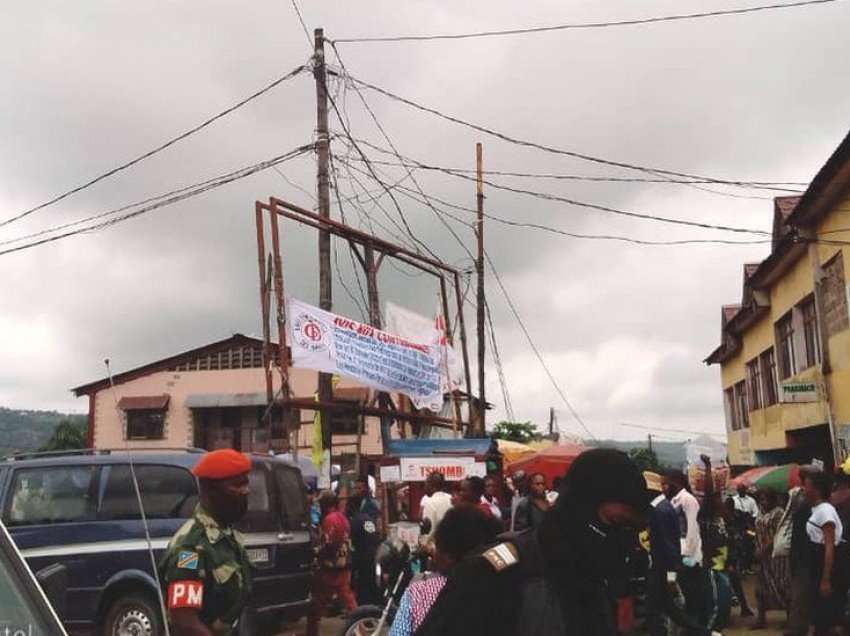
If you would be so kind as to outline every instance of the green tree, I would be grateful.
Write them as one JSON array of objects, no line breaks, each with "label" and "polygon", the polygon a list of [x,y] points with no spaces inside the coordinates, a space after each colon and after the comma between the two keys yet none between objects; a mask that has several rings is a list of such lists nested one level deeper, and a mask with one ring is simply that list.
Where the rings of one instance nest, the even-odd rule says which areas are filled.
[{"label": "green tree", "polygon": [[57,425],[51,437],[48,441],[41,449],[43,451],[51,451],[81,449],[85,448],[86,442],[85,428],[76,423],[66,420]]},{"label": "green tree", "polygon": [[655,452],[647,448],[632,448],[628,453],[629,456],[641,471],[646,471],[661,472],[661,467]]},{"label": "green tree", "polygon": [[530,422],[513,422],[503,421],[496,424],[491,435],[495,438],[522,443],[526,443],[532,440],[537,433],[536,427]]}]

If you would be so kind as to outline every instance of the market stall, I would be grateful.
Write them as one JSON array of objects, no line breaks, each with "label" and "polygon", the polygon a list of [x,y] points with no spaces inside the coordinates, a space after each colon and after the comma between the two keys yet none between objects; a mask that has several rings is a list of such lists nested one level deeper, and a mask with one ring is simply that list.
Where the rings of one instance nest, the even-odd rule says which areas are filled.
[{"label": "market stall", "polygon": [[512,474],[522,470],[527,476],[536,473],[542,473],[546,478],[548,487],[550,488],[555,477],[562,477],[578,455],[585,451],[586,447],[576,444],[555,444],[540,451],[511,463],[506,470]]}]

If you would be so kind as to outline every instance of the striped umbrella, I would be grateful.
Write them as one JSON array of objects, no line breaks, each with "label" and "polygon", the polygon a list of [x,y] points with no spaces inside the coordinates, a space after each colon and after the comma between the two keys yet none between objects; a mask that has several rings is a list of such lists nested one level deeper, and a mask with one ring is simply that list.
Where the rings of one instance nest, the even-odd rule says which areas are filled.
[{"label": "striped umbrella", "polygon": [[735,489],[741,484],[757,489],[768,489],[780,493],[784,493],[796,486],[800,485],[799,465],[793,463],[779,466],[764,466],[756,467],[745,472],[730,481],[729,488]]}]

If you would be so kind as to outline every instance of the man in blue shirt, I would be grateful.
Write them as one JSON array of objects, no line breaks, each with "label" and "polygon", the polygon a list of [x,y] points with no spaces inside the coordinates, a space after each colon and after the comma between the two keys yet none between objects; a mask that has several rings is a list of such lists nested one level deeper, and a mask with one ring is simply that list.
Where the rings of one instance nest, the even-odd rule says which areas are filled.
[{"label": "man in blue shirt", "polygon": [[697,636],[709,636],[713,632],[693,619],[677,601],[681,595],[677,581],[682,564],[679,514],[667,498],[660,493],[661,485],[657,476],[652,475],[647,481],[647,488],[651,491],[659,493],[652,503],[648,523],[650,546],[651,564],[647,579],[649,632],[651,636],[664,636],[668,633],[665,616],[684,629],[686,634]]}]

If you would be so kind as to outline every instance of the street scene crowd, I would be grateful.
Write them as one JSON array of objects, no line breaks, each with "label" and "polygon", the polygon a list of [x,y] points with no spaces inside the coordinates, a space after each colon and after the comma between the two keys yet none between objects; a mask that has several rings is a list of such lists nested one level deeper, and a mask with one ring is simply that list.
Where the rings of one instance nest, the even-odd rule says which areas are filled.
[{"label": "street scene crowd", "polygon": [[[393,636],[452,634],[605,634],[632,633],[709,635],[724,631],[733,612],[745,617],[751,630],[766,629],[768,610],[784,610],[787,621],[770,626],[791,635],[844,633],[849,564],[845,531],[850,525],[850,475],[839,467],[834,476],[813,465],[801,467],[801,484],[782,494],[767,489],[750,493],[744,484],[729,493],[713,489],[710,459],[704,457],[707,479],[700,499],[692,493],[684,472],[641,473],[625,455],[615,450],[595,449],[581,454],[563,480],[548,485],[543,474],[514,474],[502,481],[493,476],[465,478],[452,495],[441,472],[428,476],[421,508],[423,531],[417,547],[422,569],[398,596],[384,627]],[[330,601],[336,600],[345,614],[381,601],[373,567],[386,547],[379,539],[380,511],[363,477],[343,503],[333,490],[315,494],[313,506],[319,541],[319,562],[308,634],[315,634]],[[741,585],[744,577],[755,577],[754,596]]]}]

